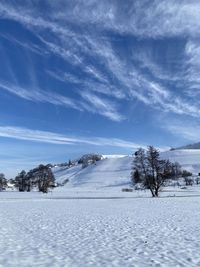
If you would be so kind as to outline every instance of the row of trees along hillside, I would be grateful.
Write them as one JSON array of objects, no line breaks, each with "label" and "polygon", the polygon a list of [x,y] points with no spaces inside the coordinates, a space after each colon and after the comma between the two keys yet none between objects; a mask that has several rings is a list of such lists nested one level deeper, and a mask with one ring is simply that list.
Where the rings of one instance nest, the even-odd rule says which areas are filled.
[{"label": "row of trees along hillside", "polygon": [[96,154],[87,154],[83,155],[78,161],[78,164],[82,164],[82,168],[85,168],[91,164],[95,164],[96,162],[101,160],[102,159],[102,155]]},{"label": "row of trees along hillside", "polygon": [[69,161],[64,163],[58,164],[55,166],[61,167],[65,167],[69,168],[74,166],[78,164],[82,164],[82,168],[84,168],[90,165],[90,164],[94,164],[98,161],[102,160],[103,156],[99,154],[89,153],[90,154],[86,154],[80,157],[79,159],[75,160],[70,160],[69,158]]},{"label": "row of trees along hillside", "polygon": [[55,186],[55,179],[53,173],[51,169],[52,166],[48,164],[49,165],[42,165],[42,164],[37,167],[33,169],[26,173],[24,170],[19,173],[15,178],[14,183],[15,183],[15,187],[21,192],[30,192],[33,188],[37,188],[40,192],[46,193],[50,190],[49,189]]},{"label": "row of trees along hillside", "polygon": [[163,187],[169,179],[176,179],[182,177],[186,178],[193,175],[185,170],[182,171],[179,163],[173,163],[168,160],[161,159],[160,156],[159,150],[158,150],[152,146],[150,146],[145,150],[141,148],[135,153],[133,163],[133,169],[131,174],[131,178],[134,185],[139,183],[142,187],[150,190],[153,197],[158,197],[159,193]]}]

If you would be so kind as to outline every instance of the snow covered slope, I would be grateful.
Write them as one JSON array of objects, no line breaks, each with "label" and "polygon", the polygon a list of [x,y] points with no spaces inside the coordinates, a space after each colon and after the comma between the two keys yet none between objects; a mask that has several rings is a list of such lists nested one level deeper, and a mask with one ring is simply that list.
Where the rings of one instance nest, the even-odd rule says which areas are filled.
[{"label": "snow covered slope", "polygon": [[163,158],[168,159],[173,162],[175,162],[175,161],[180,163],[183,169],[186,169],[194,174],[196,174],[200,172],[200,149],[178,149],[180,150],[177,150],[162,152],[161,155]]},{"label": "snow covered slope", "polygon": [[82,164],[69,168],[63,168],[55,167],[53,170],[57,183],[64,183],[69,178],[69,183],[66,183],[66,187],[83,187],[96,188],[107,187],[124,186],[130,184],[130,176],[132,160],[132,157],[126,156],[122,157],[110,157],[102,160],[90,165],[82,170]]},{"label": "snow covered slope", "polygon": [[[70,168],[62,167],[57,167],[53,168],[54,174],[58,183],[63,184],[68,188],[78,187],[81,188],[91,188],[96,189],[100,188],[123,187],[130,185],[130,176],[133,157],[129,156],[123,156],[109,155],[109,156],[83,169],[81,163],[75,166]],[[192,150],[192,149],[185,150],[181,149],[182,150],[167,151],[161,153],[161,157],[169,160],[173,162],[179,162],[184,170],[185,169],[190,171],[194,174],[200,173],[200,150],[196,149]],[[70,181],[65,184],[65,182],[66,180]]]}]

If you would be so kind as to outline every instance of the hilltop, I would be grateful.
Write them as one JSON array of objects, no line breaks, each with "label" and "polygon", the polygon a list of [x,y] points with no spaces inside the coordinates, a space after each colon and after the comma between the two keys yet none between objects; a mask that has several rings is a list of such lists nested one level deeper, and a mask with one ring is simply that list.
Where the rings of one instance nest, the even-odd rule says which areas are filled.
[{"label": "hilltop", "polygon": [[[79,160],[73,161],[73,165],[69,167],[69,166],[61,164],[53,167],[52,170],[56,179],[56,182],[61,185],[65,185],[66,188],[91,188],[95,189],[104,188],[110,188],[117,187],[121,188],[130,185],[130,176],[132,165],[133,157],[126,155],[103,155],[99,161],[90,162],[85,168]],[[161,158],[168,159],[173,162],[178,162],[181,164],[182,168],[192,172],[194,174],[198,174],[200,171],[200,149],[177,149],[177,150],[161,152]]]}]

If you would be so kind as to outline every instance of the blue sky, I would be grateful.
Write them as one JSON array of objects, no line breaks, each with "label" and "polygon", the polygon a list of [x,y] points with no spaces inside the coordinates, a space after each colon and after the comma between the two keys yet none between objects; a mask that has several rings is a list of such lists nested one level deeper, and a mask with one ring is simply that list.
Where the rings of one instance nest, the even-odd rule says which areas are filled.
[{"label": "blue sky", "polygon": [[200,68],[200,15],[200,3],[196,0],[165,0],[150,1],[142,0],[111,1],[79,0],[30,0],[22,1],[0,0],[0,101],[0,171],[11,177],[22,169],[28,169],[40,163],[59,162],[66,161],[70,158],[75,158],[84,153],[95,152],[106,154],[130,154],[139,147],[152,144],[162,149],[199,141],[200,131],[200,86],[199,72]]}]

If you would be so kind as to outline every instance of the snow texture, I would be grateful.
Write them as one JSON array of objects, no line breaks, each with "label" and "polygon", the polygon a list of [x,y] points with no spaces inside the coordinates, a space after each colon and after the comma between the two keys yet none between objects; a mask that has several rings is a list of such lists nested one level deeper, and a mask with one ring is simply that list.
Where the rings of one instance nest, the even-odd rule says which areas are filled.
[{"label": "snow texture", "polygon": [[87,193],[87,197],[71,195],[70,199],[66,190],[62,197],[57,193],[45,195],[33,193],[1,192],[0,197],[0,226],[1,230],[0,249],[0,266],[11,267],[32,267],[36,266],[67,267],[93,266],[97,267],[108,266],[136,266],[176,266],[187,267],[200,266],[200,233],[199,229],[200,213],[200,196],[180,197],[165,197],[157,199],[150,198],[147,194],[140,198],[136,193],[125,195],[120,194],[118,199],[104,193],[99,199]]}]

